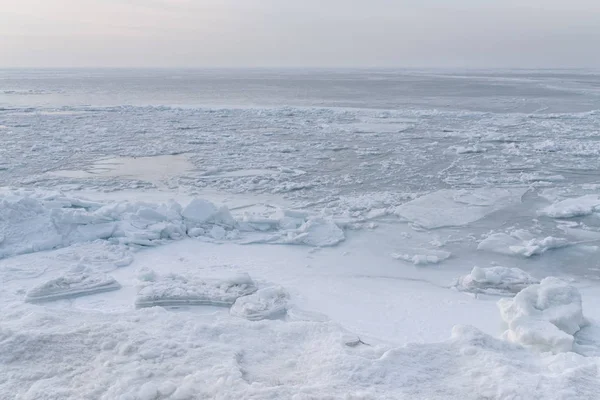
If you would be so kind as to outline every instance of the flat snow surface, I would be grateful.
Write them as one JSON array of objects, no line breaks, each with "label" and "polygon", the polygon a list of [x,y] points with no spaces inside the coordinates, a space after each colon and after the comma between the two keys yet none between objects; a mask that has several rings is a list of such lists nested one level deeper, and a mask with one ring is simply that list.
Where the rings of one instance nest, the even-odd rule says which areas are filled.
[{"label": "flat snow surface", "polygon": [[597,399],[600,392],[600,211],[600,77],[595,71],[254,71],[0,70],[0,399],[40,400],[287,399]]}]

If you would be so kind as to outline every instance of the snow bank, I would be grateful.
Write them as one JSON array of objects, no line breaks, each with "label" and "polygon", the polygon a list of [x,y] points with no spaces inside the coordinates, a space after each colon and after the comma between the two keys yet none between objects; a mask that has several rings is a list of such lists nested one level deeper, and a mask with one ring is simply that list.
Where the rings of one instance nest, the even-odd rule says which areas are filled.
[{"label": "snow bank", "polygon": [[600,210],[600,195],[586,195],[575,198],[571,198],[557,202],[539,211],[539,215],[547,216],[553,218],[569,218],[588,215]]},{"label": "snow bank", "polygon": [[582,311],[582,299],[578,290],[563,281],[553,277],[543,279],[540,284],[533,285],[524,289],[511,299],[501,299],[498,304],[502,318],[508,325],[508,329],[503,336],[508,340],[540,351],[556,353],[572,351],[575,335],[585,323]]},{"label": "snow bank", "polygon": [[195,313],[171,312],[158,308],[128,311],[120,314],[88,313],[72,310],[51,310],[36,308],[24,312],[0,313],[0,364],[4,379],[0,379],[0,398],[77,400],[82,399],[232,399],[435,399],[453,400],[476,399],[595,399],[600,391],[597,370],[600,365],[598,357],[583,357],[576,354],[539,355],[513,343],[497,339],[468,326],[455,326],[449,340],[438,343],[412,344],[397,347],[370,342],[370,346],[360,345],[352,347],[346,344],[349,333],[335,323],[328,322],[264,320],[251,322],[240,318],[223,318],[207,321]]},{"label": "snow bank", "polygon": [[[121,244],[139,246],[151,246],[178,239],[202,236],[217,240],[234,240],[239,238],[240,231],[253,232],[265,230],[247,221],[234,219],[226,207],[219,208],[206,200],[194,199],[185,207],[174,201],[162,204],[123,201],[114,203],[93,202],[65,196],[61,194],[37,191],[0,192],[0,258],[63,247],[77,243],[102,239]],[[312,246],[331,246],[344,240],[344,233],[331,219],[303,216],[298,213],[282,211],[271,226],[277,233],[271,240],[265,242],[300,244]]]},{"label": "snow bank", "polygon": [[511,189],[493,188],[492,189],[456,190],[444,189],[423,196],[399,206],[395,210],[395,214],[423,228],[428,229],[457,226],[465,226],[501,209],[520,202],[523,195],[528,189],[516,188]]},{"label": "snow bank", "polygon": [[232,306],[229,312],[233,315],[254,321],[257,320],[277,318],[283,316],[286,312],[289,295],[283,287],[279,286],[274,286],[261,289],[252,294],[238,298]]},{"label": "snow bank", "polygon": [[175,274],[160,276],[150,270],[141,272],[139,289],[135,302],[136,307],[195,305],[230,306],[239,298],[253,293],[258,289],[248,274],[243,274],[224,279],[205,279],[193,276],[188,277]]},{"label": "snow bank", "polygon": [[83,269],[76,269],[64,275],[51,280],[30,290],[27,294],[25,300],[28,302],[43,302],[88,295],[96,293],[111,291],[120,289],[120,285],[115,279],[108,275],[93,272],[85,268]]},{"label": "snow bank", "polygon": [[544,238],[529,238],[532,236],[528,232],[524,233],[520,231],[515,231],[510,234],[504,233],[495,233],[490,235],[479,243],[477,249],[480,250],[510,255],[518,255],[526,257],[530,257],[534,255],[539,255],[549,250],[564,247],[570,245],[568,241],[564,239],[551,236]]},{"label": "snow bank", "polygon": [[510,268],[498,266],[487,268],[481,268],[476,266],[472,269],[471,273],[461,277],[454,283],[453,287],[460,291],[475,293],[480,293],[496,295],[502,295],[516,293],[531,285],[539,283],[540,282],[524,271],[518,268]]}]

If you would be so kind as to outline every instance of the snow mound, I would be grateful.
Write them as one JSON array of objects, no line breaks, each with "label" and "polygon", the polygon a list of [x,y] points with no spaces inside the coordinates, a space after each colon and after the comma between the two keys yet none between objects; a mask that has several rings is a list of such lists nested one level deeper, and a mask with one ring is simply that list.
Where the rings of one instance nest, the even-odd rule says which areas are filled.
[{"label": "snow mound", "polygon": [[539,283],[540,282],[524,271],[518,268],[510,268],[498,266],[487,268],[482,268],[475,266],[470,273],[457,279],[453,287],[460,291],[475,293],[480,293],[496,295],[502,295],[516,293],[531,285]]},{"label": "snow mound", "polygon": [[230,309],[230,313],[235,316],[241,317],[253,321],[265,319],[273,319],[283,316],[286,312],[289,295],[287,291],[282,286],[274,286],[261,289],[252,294],[238,298]]},{"label": "snow mound", "polygon": [[539,215],[546,216],[553,218],[569,218],[588,215],[600,210],[600,195],[586,195],[575,198],[571,198],[557,202],[539,211]]},{"label": "snow mound", "polygon": [[504,339],[545,352],[559,353],[573,351],[574,336],[585,324],[582,309],[582,299],[578,290],[559,279],[552,277],[547,277],[538,284],[532,285],[524,289],[511,299],[501,299],[498,304],[502,318],[508,325],[508,329],[504,334]]},{"label": "snow mound", "polygon": [[256,292],[256,286],[248,274],[243,274],[223,279],[204,279],[192,276],[190,277],[174,274],[160,276],[149,270],[143,272],[140,276],[140,285],[135,304],[138,308],[144,307],[165,306],[198,305],[231,306],[238,297],[245,296]]},{"label": "snow mound", "polygon": [[443,189],[423,196],[399,206],[395,209],[395,214],[409,221],[422,228],[429,229],[458,226],[465,226],[501,209],[520,202],[522,195],[528,190],[519,188],[509,189],[495,188],[493,189],[476,189],[471,191]]},{"label": "snow mound", "polygon": [[510,234],[504,233],[495,233],[490,235],[479,243],[477,249],[480,250],[510,255],[517,255],[527,257],[542,254],[549,250],[565,247],[571,244],[563,238],[558,238],[551,236],[544,238],[532,238],[528,235],[521,235],[518,231]]},{"label": "snow mound", "polygon": [[108,275],[96,273],[86,269],[72,271],[64,275],[49,281],[32,289],[27,293],[25,301],[30,302],[44,302],[89,295],[97,293],[111,291],[120,289],[120,285],[115,279]]}]

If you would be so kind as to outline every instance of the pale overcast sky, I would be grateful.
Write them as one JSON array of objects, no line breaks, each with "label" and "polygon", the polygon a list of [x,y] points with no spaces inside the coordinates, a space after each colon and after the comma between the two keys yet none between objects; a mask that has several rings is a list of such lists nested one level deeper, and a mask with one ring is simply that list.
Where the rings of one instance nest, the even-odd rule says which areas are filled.
[{"label": "pale overcast sky", "polygon": [[567,67],[600,68],[600,0],[255,0],[0,0],[0,67],[132,67],[273,67],[277,66],[346,67],[543,67],[552,68]]}]

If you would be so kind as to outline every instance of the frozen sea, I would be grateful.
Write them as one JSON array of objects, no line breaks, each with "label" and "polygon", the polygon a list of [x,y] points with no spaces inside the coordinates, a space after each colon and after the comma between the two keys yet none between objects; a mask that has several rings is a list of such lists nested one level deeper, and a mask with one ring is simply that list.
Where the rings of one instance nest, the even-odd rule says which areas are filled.
[{"label": "frozen sea", "polygon": [[0,70],[0,399],[597,399],[600,392],[600,88],[599,70],[105,70]]}]

